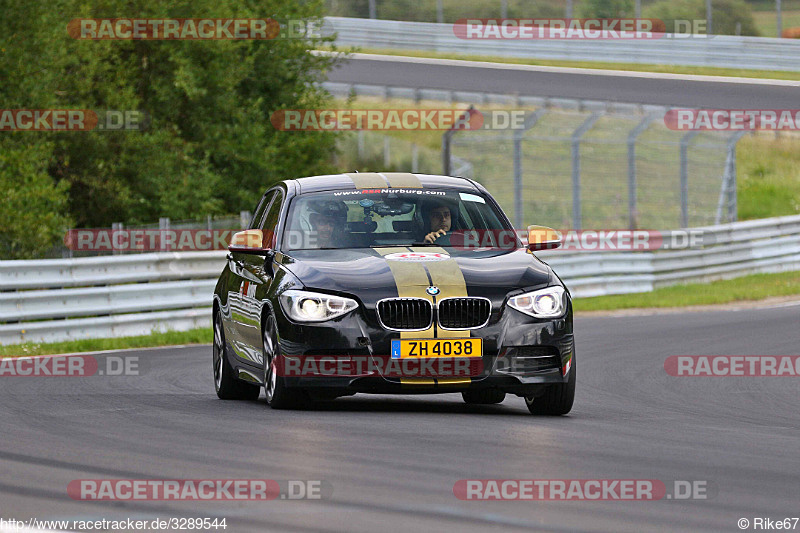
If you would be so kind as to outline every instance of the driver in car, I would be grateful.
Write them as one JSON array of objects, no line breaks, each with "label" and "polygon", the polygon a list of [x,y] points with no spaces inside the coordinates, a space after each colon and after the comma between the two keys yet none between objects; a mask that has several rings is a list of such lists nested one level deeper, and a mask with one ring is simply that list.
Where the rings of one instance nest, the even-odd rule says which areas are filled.
[{"label": "driver in car", "polygon": [[440,204],[433,207],[427,212],[427,221],[429,225],[430,231],[424,238],[424,242],[433,244],[450,245],[450,237],[447,233],[450,231],[452,224],[450,207],[446,205]]}]

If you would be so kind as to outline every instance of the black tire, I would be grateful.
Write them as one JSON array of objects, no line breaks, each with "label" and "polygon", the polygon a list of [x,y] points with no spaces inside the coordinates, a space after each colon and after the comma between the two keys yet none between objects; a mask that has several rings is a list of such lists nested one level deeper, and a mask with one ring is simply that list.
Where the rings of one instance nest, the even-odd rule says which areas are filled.
[{"label": "black tire", "polygon": [[212,353],[212,365],[215,389],[218,397],[224,400],[242,400],[253,401],[258,399],[260,392],[260,386],[243,382],[237,378],[226,354],[224,331],[221,319],[221,312],[217,310],[213,320],[214,338]]},{"label": "black tire", "polygon": [[302,389],[286,387],[284,377],[278,375],[277,368],[277,360],[281,356],[277,326],[274,316],[270,314],[264,322],[262,333],[262,350],[264,362],[264,372],[263,379],[267,402],[272,409],[298,409],[308,407],[310,399],[307,393]]},{"label": "black tire", "polygon": [[558,416],[567,414],[571,411],[574,401],[576,381],[576,364],[575,357],[573,354],[572,362],[567,383],[553,385],[548,388],[543,395],[535,397],[525,397],[525,401],[530,413],[535,415]]},{"label": "black tire", "polygon": [[484,405],[501,403],[505,398],[506,394],[505,392],[497,389],[485,389],[481,390],[471,390],[462,392],[462,397],[465,403],[470,404]]}]

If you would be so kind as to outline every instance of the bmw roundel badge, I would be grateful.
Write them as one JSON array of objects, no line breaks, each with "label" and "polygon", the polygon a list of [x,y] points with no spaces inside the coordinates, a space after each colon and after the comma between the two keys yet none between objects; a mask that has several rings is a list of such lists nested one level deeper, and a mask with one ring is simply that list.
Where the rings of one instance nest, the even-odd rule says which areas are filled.
[{"label": "bmw roundel badge", "polygon": [[440,290],[435,286],[431,286],[426,289],[426,292],[430,295],[434,296],[439,294]]}]

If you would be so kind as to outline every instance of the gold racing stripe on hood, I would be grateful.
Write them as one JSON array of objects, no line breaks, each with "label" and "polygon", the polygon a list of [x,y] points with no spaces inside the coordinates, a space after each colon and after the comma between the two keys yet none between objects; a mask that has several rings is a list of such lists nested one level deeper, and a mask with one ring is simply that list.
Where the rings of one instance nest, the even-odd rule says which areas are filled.
[{"label": "gold racing stripe on hood", "polygon": [[[462,272],[456,261],[453,258],[440,261],[427,261],[424,263],[430,275],[431,279],[433,285],[439,288],[440,292],[436,297],[437,302],[449,297],[468,297],[466,283]],[[470,338],[470,330],[438,330],[438,337],[443,338]],[[449,255],[447,251],[440,247],[409,247],[413,252],[440,253]]]},{"label": "gold racing stripe on hood", "polygon": [[395,173],[380,173],[388,182],[390,188],[422,188],[423,186],[420,180],[416,175],[409,173],[393,172]]},{"label": "gold racing stripe on hood", "polygon": [[357,189],[382,189],[387,188],[387,181],[381,174],[372,172],[366,173],[346,173],[344,174],[352,180]]},{"label": "gold racing stripe on hood", "polygon": [[[388,260],[387,263],[391,271],[397,287],[398,296],[402,298],[422,298],[432,303],[431,297],[426,293],[426,289],[429,285],[428,275],[422,262],[410,261],[394,261]],[[419,339],[434,338],[434,327],[432,326],[426,330],[420,331],[406,331],[400,332],[401,339]],[[374,249],[383,256],[404,251],[402,248],[392,247]]]}]

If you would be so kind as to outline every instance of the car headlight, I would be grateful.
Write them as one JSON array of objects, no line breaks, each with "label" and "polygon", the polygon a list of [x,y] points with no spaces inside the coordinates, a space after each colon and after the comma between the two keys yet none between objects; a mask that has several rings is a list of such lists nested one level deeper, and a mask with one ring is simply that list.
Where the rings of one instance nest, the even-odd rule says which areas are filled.
[{"label": "car headlight", "polygon": [[302,322],[322,322],[343,315],[357,308],[358,304],[355,300],[348,298],[300,290],[288,290],[279,295],[279,300],[285,313],[294,320]]},{"label": "car headlight", "polygon": [[560,286],[555,286],[529,292],[510,298],[508,302],[509,306],[519,311],[538,318],[553,318],[560,317],[566,311],[567,303],[567,297],[564,288]]}]

